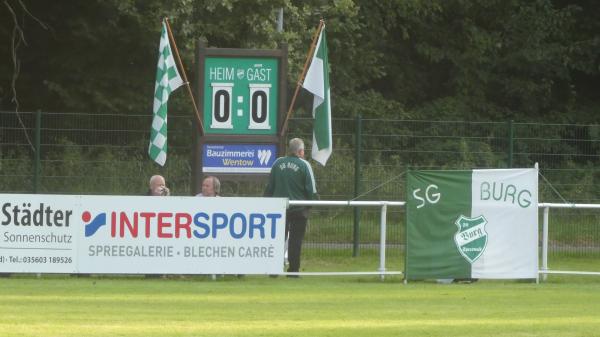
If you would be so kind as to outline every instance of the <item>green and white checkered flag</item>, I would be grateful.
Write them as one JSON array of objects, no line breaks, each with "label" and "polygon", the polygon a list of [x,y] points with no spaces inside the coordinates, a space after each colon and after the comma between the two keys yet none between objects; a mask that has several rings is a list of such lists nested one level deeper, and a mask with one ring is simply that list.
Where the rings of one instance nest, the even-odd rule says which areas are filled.
[{"label": "green and white checkered flag", "polygon": [[313,129],[313,137],[312,158],[324,166],[332,152],[332,132],[330,91],[329,80],[329,67],[327,53],[327,47],[325,31],[325,25],[323,25],[310,66],[307,72],[302,86],[314,95],[313,106],[313,116],[314,120]]},{"label": "green and white checkered flag", "polygon": [[157,163],[162,166],[165,164],[167,155],[167,105],[170,94],[184,83],[179,74],[172,54],[167,31],[166,23],[163,22],[160,42],[158,63],[157,67],[153,111],[153,119],[151,129],[151,134],[148,152],[150,157]]}]

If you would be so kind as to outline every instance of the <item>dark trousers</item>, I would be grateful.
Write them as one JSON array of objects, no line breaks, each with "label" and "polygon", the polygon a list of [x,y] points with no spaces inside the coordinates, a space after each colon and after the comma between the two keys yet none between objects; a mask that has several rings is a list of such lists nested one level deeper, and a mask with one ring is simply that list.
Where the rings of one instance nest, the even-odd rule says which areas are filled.
[{"label": "dark trousers", "polygon": [[288,212],[286,216],[286,236],[288,236],[288,257],[289,265],[288,272],[299,272],[300,266],[300,259],[302,244],[306,229],[307,223],[307,215],[303,212]]}]

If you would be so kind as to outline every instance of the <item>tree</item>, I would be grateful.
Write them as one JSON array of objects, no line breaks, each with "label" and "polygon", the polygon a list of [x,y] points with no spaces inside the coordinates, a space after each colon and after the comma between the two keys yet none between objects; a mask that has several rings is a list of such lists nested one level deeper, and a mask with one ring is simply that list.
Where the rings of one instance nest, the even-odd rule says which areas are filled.
[{"label": "tree", "polygon": [[[305,59],[312,33],[321,17],[327,21],[334,109],[337,117],[348,117],[360,112],[372,116],[392,118],[411,116],[415,118],[501,120],[510,118],[524,121],[593,122],[598,105],[600,26],[594,15],[600,8],[600,3],[594,1],[532,0],[439,0],[426,2],[399,0],[253,0],[180,0],[172,1],[150,0],[63,0],[59,2],[4,0],[4,8],[12,7],[25,41],[14,54],[21,63],[15,87],[23,110],[67,111],[117,113],[145,113],[150,111],[161,17],[169,16],[190,79],[193,79],[195,43],[199,39],[207,40],[209,46],[243,48],[277,48],[278,44],[287,43],[289,53],[289,84],[292,91]],[[0,110],[11,110],[16,107],[12,99],[12,41],[14,21],[9,10],[0,11],[0,47],[0,102]],[[174,111],[192,111],[188,99],[184,94],[173,97]],[[276,32],[276,12],[284,7],[285,24],[283,33]],[[365,102],[372,104],[369,110],[359,103]],[[335,111],[336,103],[344,109]],[[308,103],[301,99],[300,107]]]}]

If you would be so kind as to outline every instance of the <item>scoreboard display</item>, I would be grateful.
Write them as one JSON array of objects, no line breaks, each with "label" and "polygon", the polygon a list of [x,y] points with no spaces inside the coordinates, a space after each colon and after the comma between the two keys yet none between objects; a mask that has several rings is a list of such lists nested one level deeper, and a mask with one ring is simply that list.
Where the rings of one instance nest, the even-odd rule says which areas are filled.
[{"label": "scoreboard display", "polygon": [[204,74],[204,102],[203,106],[204,116],[203,120],[206,134],[270,135],[277,134],[278,116],[278,81],[279,77],[278,58],[259,58],[207,57],[205,61]]}]

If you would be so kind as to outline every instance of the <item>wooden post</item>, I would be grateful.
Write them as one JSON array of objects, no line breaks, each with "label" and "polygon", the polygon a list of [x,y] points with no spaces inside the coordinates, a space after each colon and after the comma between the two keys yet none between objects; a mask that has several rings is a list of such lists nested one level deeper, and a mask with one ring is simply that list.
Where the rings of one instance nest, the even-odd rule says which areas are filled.
[{"label": "wooden post", "polygon": [[280,131],[280,135],[282,138],[284,137],[289,119],[291,116],[294,104],[296,99],[299,92],[300,87],[305,76],[311,59],[314,53],[318,37],[324,25],[324,20],[320,20],[318,28],[313,37],[310,49],[305,62],[303,70],[298,80],[296,88],[289,107],[284,122]]},{"label": "wooden post", "polygon": [[192,101],[193,106],[195,111],[200,133],[202,135],[204,134],[204,130],[202,120],[193,95],[185,70],[180,57],[176,43],[171,30],[168,18],[164,18],[170,40],[173,45],[177,59],[178,60],[180,69],[183,76],[184,82],[187,88]]}]

